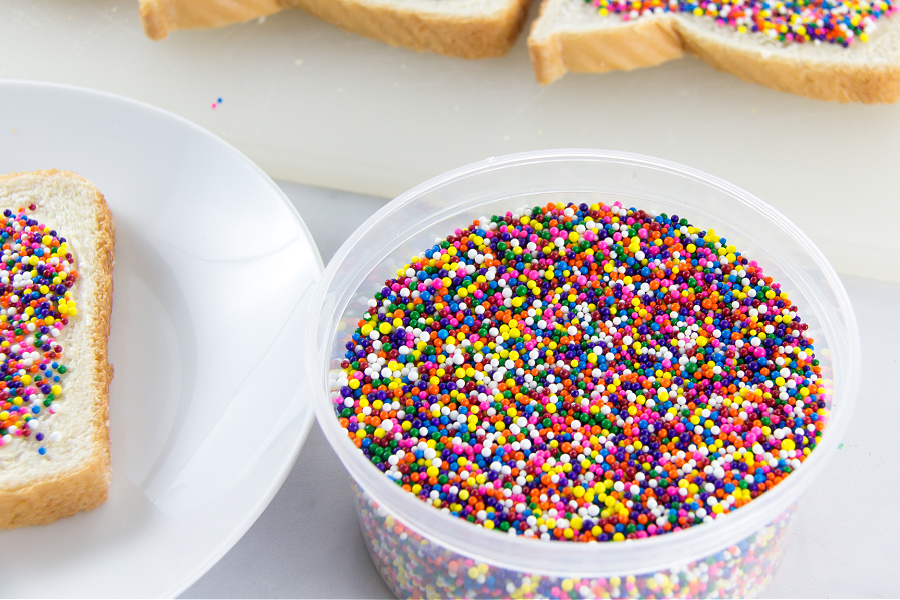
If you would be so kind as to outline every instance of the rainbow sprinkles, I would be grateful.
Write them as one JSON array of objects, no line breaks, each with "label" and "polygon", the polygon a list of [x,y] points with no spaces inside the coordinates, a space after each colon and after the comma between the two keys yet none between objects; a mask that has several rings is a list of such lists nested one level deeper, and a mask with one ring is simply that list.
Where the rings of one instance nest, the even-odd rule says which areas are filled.
[{"label": "rainbow sprinkles", "polygon": [[894,0],[850,0],[843,1],[815,0],[784,1],[772,0],[584,0],[596,8],[601,16],[617,14],[626,21],[653,14],[672,13],[684,13],[713,19],[720,25],[727,26],[741,33],[759,32],[780,42],[813,43],[831,43],[848,47],[857,40],[866,42],[877,27],[876,21],[894,15],[898,9]]},{"label": "rainbow sprinkles", "polygon": [[6,210],[1,221],[0,240],[3,249],[0,258],[0,366],[0,446],[11,444],[22,438],[33,438],[37,443],[37,452],[47,456],[49,442],[60,440],[60,432],[42,432],[42,423],[45,417],[56,413],[56,403],[63,391],[61,379],[68,369],[60,360],[64,350],[57,340],[73,315],[77,312],[71,289],[78,276],[73,257],[68,248],[66,240],[53,230],[30,217],[28,213],[37,207],[30,205],[28,209]]},{"label": "rainbow sprinkles", "polygon": [[332,397],[337,418],[351,440],[377,468],[403,489],[455,517],[511,534],[548,539],[603,542],[652,537],[709,522],[744,505],[773,488],[801,464],[818,443],[828,415],[828,398],[807,326],[779,283],[712,230],[701,230],[680,217],[620,206],[553,203],[472,222],[411,260],[373,296],[349,341]]}]

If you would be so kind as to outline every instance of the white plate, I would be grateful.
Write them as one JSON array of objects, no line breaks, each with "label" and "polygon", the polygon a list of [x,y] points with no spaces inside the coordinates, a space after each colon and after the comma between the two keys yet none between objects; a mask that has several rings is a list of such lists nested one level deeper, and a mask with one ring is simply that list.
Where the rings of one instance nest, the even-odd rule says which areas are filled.
[{"label": "white plate", "polygon": [[106,197],[114,216],[117,235],[110,359],[115,369],[110,401],[113,476],[109,500],[98,509],[40,527],[0,531],[2,573],[0,595],[16,597],[176,596],[204,573],[243,535],[274,496],[293,464],[313,419],[304,378],[302,330],[309,296],[322,271],[322,261],[302,220],[274,182],[239,152],[206,131],[169,113],[123,98],[76,88],[24,82],[1,82],[0,87],[0,173],[51,168],[73,170],[92,180]]}]

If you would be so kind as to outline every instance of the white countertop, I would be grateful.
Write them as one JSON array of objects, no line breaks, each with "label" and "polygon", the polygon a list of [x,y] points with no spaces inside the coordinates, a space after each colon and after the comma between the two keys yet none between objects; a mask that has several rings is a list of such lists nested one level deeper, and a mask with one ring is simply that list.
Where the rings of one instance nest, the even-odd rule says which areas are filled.
[{"label": "white countertop", "polygon": [[[900,557],[895,541],[900,535],[900,518],[892,506],[900,491],[900,478],[891,475],[890,458],[900,422],[900,396],[895,385],[885,384],[885,374],[897,374],[900,361],[893,345],[900,337],[900,321],[895,317],[884,322],[885,315],[895,315],[900,305],[900,285],[855,277],[843,277],[859,322],[864,361],[857,409],[842,448],[800,502],[793,519],[783,563],[763,596],[773,598],[900,597],[900,582],[894,573]],[[349,477],[315,424],[290,475],[267,509],[233,549],[182,595],[186,598],[298,597],[305,598],[384,598],[393,596],[370,561],[356,519]],[[326,263],[351,231],[387,201],[379,198],[279,182],[306,222]]]}]

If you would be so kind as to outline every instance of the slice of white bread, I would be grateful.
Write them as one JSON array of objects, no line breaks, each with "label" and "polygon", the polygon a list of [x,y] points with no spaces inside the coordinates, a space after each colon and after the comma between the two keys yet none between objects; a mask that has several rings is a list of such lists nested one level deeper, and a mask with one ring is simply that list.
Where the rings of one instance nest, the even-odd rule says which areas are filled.
[{"label": "slice of white bread", "polygon": [[[60,377],[61,394],[51,401],[55,410],[43,409],[34,417],[39,423],[30,429],[27,437],[8,434],[4,444],[0,448],[0,529],[48,523],[83,510],[93,509],[107,500],[110,480],[108,392],[112,369],[107,360],[107,345],[112,297],[112,272],[114,253],[114,231],[112,218],[103,196],[91,183],[73,173],[49,170],[0,176],[0,214],[9,208],[14,214],[22,206],[27,216],[50,228],[66,241],[78,272],[71,290],[77,311],[73,316],[63,314],[70,322],[60,328],[55,342],[46,342],[54,353],[56,344],[62,347],[61,356],[50,354],[50,359],[66,366],[63,375],[49,369],[45,372]],[[11,307],[10,294],[27,294],[13,290],[0,278],[4,298]],[[0,216],[0,225],[6,226],[7,216]],[[5,354],[15,350],[10,346],[3,348]],[[44,377],[43,382],[52,383],[52,377]],[[21,386],[16,394],[27,395]],[[37,372],[28,376],[36,380]]]},{"label": "slice of white bread", "polygon": [[839,45],[772,41],[762,33],[740,33],[730,27],[716,24],[711,18],[674,12],[642,16],[627,21],[615,14],[601,16],[595,7],[583,0],[543,0],[538,18],[532,23],[528,39],[529,53],[536,78],[541,85],[549,84],[568,72],[599,73],[615,70],[627,70],[657,65],[690,53],[718,68],[746,80],[778,90],[818,99],[842,102],[885,103],[900,100],[900,15],[880,19],[868,42],[856,41],[848,49]]},{"label": "slice of white bread", "polygon": [[396,46],[401,46],[420,51],[429,51],[448,56],[470,59],[496,57],[506,54],[521,30],[530,0],[141,0],[139,11],[145,32],[151,39],[161,39],[174,30],[216,27],[245,21],[274,13],[284,8],[299,8],[345,30]]}]

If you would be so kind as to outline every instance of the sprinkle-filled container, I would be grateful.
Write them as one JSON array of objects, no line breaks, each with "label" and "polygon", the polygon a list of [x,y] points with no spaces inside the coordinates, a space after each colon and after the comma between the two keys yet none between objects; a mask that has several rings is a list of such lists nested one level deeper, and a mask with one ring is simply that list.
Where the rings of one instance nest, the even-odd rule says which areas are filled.
[{"label": "sprinkle-filled container", "polygon": [[[644,156],[597,150],[561,150],[526,153],[490,159],[441,175],[401,195],[374,215],[353,234],[332,259],[317,290],[307,341],[318,360],[308,363],[318,421],[328,440],[354,480],[359,520],[371,555],[384,579],[399,597],[695,597],[750,596],[757,594],[776,570],[786,545],[792,508],[838,446],[854,405],[859,364],[859,352],[855,321],[849,301],[839,279],[817,248],[800,230],[774,209],[748,193],[726,182],[688,167]],[[743,438],[748,450],[734,455],[749,464],[740,471],[750,483],[734,482],[755,490],[758,482],[764,491],[749,501],[722,505],[710,496],[714,490],[721,501],[725,494],[710,483],[707,491],[691,489],[698,497],[688,496],[683,503],[676,502],[687,494],[677,488],[689,486],[688,476],[653,491],[664,501],[672,500],[682,510],[660,515],[657,509],[650,521],[643,514],[640,522],[612,526],[614,514],[575,512],[576,500],[571,501],[572,513],[560,502],[551,498],[559,512],[540,514],[548,498],[532,497],[531,509],[542,518],[553,517],[545,522],[532,519],[528,523],[551,523],[542,529],[526,527],[523,513],[507,519],[520,529],[550,539],[537,539],[513,534],[509,522],[493,517],[503,511],[503,497],[498,495],[499,503],[488,498],[491,509],[468,513],[460,509],[467,494],[451,485],[467,461],[453,460],[453,468],[441,470],[437,465],[432,475],[436,482],[438,472],[443,479],[433,485],[430,500],[443,503],[442,493],[449,498],[441,510],[400,486],[400,472],[385,474],[374,462],[386,467],[389,461],[366,455],[351,439],[334,406],[345,399],[352,405],[350,391],[345,385],[348,348],[352,348],[354,331],[359,336],[360,319],[372,306],[371,299],[415,257],[421,257],[427,250],[478,220],[486,227],[492,216],[527,211],[529,207],[557,206],[561,212],[570,203],[577,212],[579,206],[613,207],[623,215],[632,207],[651,215],[677,216],[679,220],[711,234],[705,240],[712,249],[712,240],[724,239],[770,279],[764,293],[784,294],[807,329],[803,333],[814,341],[816,378],[814,389],[820,402],[816,416],[810,421],[797,412],[797,418],[778,416],[762,421],[763,430],[755,429],[751,439]],[[578,419],[587,420],[587,396],[583,395],[583,410],[560,400],[556,408],[546,403],[540,410],[547,411],[530,421],[544,423],[543,437],[529,428],[532,440],[513,449],[547,450],[540,458],[550,464],[561,464],[547,460],[547,452],[560,447],[558,441],[568,450],[570,441],[577,447],[582,438],[551,437],[549,423],[562,423],[559,411],[568,411],[567,422],[573,427],[584,427]],[[819,439],[802,462],[790,460],[801,448],[793,442],[778,443],[769,454],[768,465],[760,462],[763,447],[754,444],[756,437],[771,434],[781,438],[806,427]],[[490,443],[478,444],[476,450],[489,458],[474,457],[490,478],[486,465],[494,460],[498,477],[504,473],[510,482],[508,471],[502,471],[499,448],[513,438],[510,431],[522,438],[520,431],[510,427],[505,432],[501,426],[497,433],[491,432]],[[695,428],[694,445],[689,452],[703,465],[710,449],[718,456],[711,443],[710,430],[717,434],[723,430],[701,421]],[[616,487],[609,481],[610,510],[625,510],[614,502],[626,503],[649,491],[632,481],[625,489],[616,479]],[[612,418],[594,426],[594,445],[617,439],[611,431],[621,434],[621,429],[615,429]],[[636,382],[615,390],[623,397],[609,395],[626,407],[625,392],[628,402],[634,402],[637,390],[639,403],[644,404],[643,395]],[[691,433],[659,421],[655,427],[670,427],[664,441],[689,443]],[[801,399],[796,390],[787,388],[784,378],[791,378],[785,369],[779,383],[784,402]],[[659,392],[654,398],[663,405],[673,402],[680,384],[694,385],[676,378],[669,403],[669,392]],[[400,419],[396,419],[373,434],[380,438],[399,434]],[[607,444],[609,463],[631,457],[624,450]],[[721,370],[717,365],[715,373],[691,369],[697,380],[704,376],[719,385]],[[551,279],[553,266],[547,261],[538,278],[536,270],[525,269],[533,279]],[[538,391],[545,400],[550,393],[565,396],[566,392],[544,382]],[[770,464],[773,470],[786,465],[784,476],[764,485]],[[579,360],[595,363],[587,368],[604,366],[601,351]],[[717,344],[701,332],[691,337],[690,344]],[[652,479],[667,461],[663,460],[658,464],[643,463]],[[506,498],[521,498],[522,487],[507,485]],[[418,458],[424,478],[427,460],[441,461],[430,453]],[[531,413],[521,413],[517,422],[514,411],[506,423],[524,424]],[[562,468],[552,472],[544,465],[544,472],[530,471],[540,477],[561,474]],[[496,297],[508,305],[516,300],[509,292],[504,298],[498,291]],[[740,498],[740,491],[729,483],[724,492]],[[523,468],[519,483],[524,482],[524,466],[522,460],[505,464]],[[423,420],[422,435],[437,438],[439,434],[428,430]],[[639,432],[638,421],[631,420],[628,431]],[[628,346],[641,347],[629,335],[625,341]],[[552,365],[548,357],[548,369],[563,365],[562,358]],[[472,474],[466,473],[471,478],[478,469],[474,462],[469,461]],[[421,390],[421,395],[441,393],[436,389]],[[808,357],[795,348],[800,364]],[[455,437],[454,454],[464,444]],[[679,466],[678,479],[691,468]],[[627,447],[630,454],[641,447],[636,443]],[[754,397],[736,397],[738,402],[750,402]],[[461,388],[476,397],[479,390]],[[506,365],[514,371],[513,354]],[[478,430],[479,440],[484,443],[484,430]],[[489,335],[501,343],[498,331]],[[641,431],[648,427],[646,420],[640,422]],[[515,290],[526,296],[523,285]],[[508,383],[514,390],[521,381]],[[622,372],[630,377],[635,380],[631,370]],[[594,469],[602,482],[602,470]],[[738,303],[742,296],[727,299]],[[568,356],[574,366],[579,359]],[[367,330],[376,339],[380,333]],[[629,474],[617,471],[615,478]],[[643,485],[645,479],[642,474],[637,481]],[[652,387],[643,377],[644,388]],[[568,333],[575,336],[575,328],[570,327]],[[596,532],[596,536],[587,536],[586,531]],[[547,247],[544,255],[550,255],[551,247]],[[707,474],[715,471],[710,463]],[[589,463],[579,459],[587,470]],[[524,510],[524,504],[511,510]],[[455,410],[450,418],[460,417]],[[749,454],[752,445],[757,455]],[[389,327],[380,332],[387,336]],[[826,423],[823,429],[817,419]],[[561,335],[568,335],[562,326]],[[716,360],[725,360],[722,353]],[[581,541],[589,538],[601,541]]]}]

